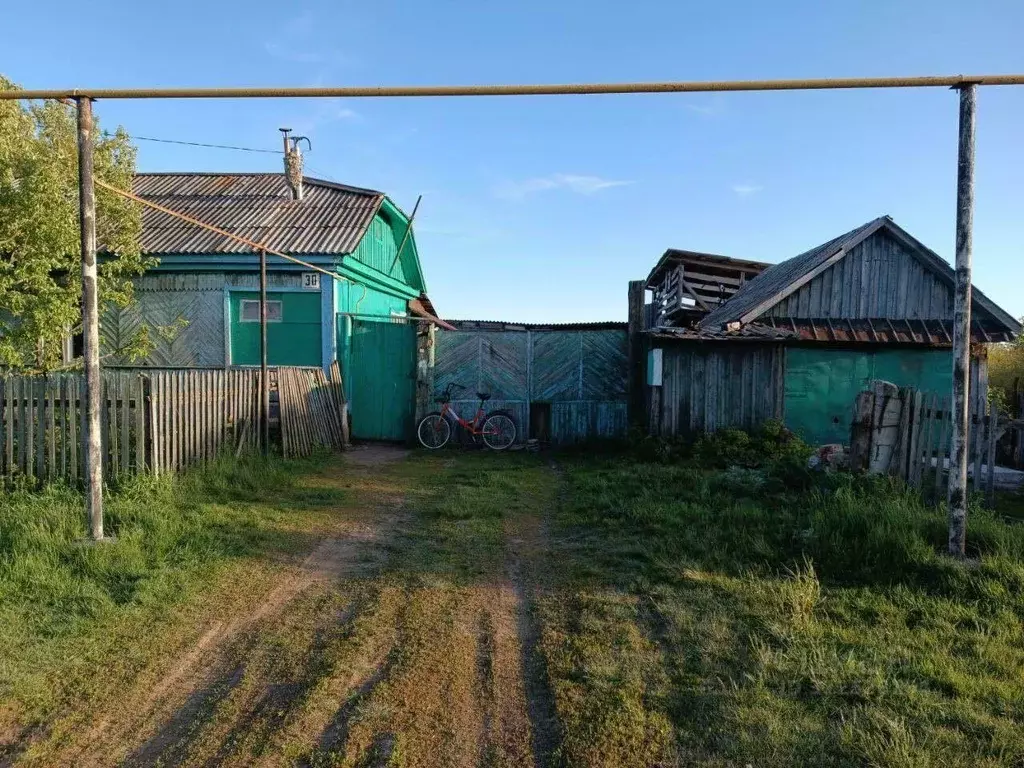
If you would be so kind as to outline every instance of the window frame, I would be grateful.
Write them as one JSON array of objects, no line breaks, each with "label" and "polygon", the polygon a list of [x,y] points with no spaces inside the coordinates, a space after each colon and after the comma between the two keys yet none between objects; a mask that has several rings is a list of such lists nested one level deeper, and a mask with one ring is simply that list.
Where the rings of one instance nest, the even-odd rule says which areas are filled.
[{"label": "window frame", "polygon": [[[259,299],[240,299],[239,304],[239,312],[238,317],[240,323],[260,323],[259,310]],[[268,313],[267,323],[279,323],[283,322],[283,301],[279,299],[267,299],[267,306]],[[247,319],[245,314],[246,304],[255,304],[257,308],[256,313],[257,317],[254,319]],[[277,318],[272,317],[272,306],[277,304],[278,310],[278,314]]]}]

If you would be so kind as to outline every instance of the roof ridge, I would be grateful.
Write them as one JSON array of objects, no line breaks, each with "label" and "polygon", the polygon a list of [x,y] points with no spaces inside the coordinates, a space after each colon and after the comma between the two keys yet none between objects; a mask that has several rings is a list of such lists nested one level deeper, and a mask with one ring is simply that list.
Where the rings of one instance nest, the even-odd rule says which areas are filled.
[{"label": "roof ridge", "polygon": [[[213,177],[272,177],[279,176],[284,180],[284,174],[279,172],[265,171],[250,171],[240,172],[218,171],[137,171],[133,176],[140,177],[174,176]],[[376,196],[387,196],[384,192],[370,188],[347,184],[311,176],[303,175],[303,181],[312,185],[332,189],[360,194]]]}]

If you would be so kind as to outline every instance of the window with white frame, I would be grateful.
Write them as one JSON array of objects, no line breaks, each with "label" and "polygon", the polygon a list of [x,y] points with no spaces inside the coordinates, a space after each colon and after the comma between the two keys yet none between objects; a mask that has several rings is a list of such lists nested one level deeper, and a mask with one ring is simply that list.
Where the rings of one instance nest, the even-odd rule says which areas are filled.
[{"label": "window with white frame", "polygon": [[[260,302],[257,300],[242,300],[240,307],[240,322],[246,323],[253,322],[260,323]],[[282,302],[278,300],[267,300],[267,318],[268,322],[282,322]]]}]

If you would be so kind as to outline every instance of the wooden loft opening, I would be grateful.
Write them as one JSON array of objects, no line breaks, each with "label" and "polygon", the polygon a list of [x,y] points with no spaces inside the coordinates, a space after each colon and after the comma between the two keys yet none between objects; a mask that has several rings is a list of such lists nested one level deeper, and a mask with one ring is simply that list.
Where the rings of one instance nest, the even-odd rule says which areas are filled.
[{"label": "wooden loft opening", "polygon": [[709,312],[732,297],[747,282],[772,265],[766,263],[686,250],[668,249],[648,276],[647,287],[654,294],[650,312],[650,324],[654,327],[668,325],[686,327],[698,321]]}]

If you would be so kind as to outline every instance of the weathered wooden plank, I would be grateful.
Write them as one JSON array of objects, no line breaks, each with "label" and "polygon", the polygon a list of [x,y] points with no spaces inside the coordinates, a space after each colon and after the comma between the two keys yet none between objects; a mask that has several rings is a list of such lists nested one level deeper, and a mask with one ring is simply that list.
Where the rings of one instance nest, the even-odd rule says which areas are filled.
[{"label": "weathered wooden plank", "polygon": [[143,390],[144,406],[147,412],[148,424],[147,434],[149,469],[155,476],[159,477],[163,470],[163,458],[160,447],[161,439],[158,402],[159,394],[159,371],[144,378]]},{"label": "weathered wooden plank", "polygon": [[134,409],[135,425],[135,471],[140,474],[144,472],[146,468],[146,420],[147,412],[145,398],[145,386],[147,382],[141,374],[133,377],[132,382],[134,386],[132,405]]},{"label": "weathered wooden plank", "polygon": [[33,462],[35,434],[34,380],[29,377],[23,377],[23,404],[25,415],[25,420],[23,450],[23,471],[26,476],[35,477],[34,466]]},{"label": "weathered wooden plank", "polygon": [[900,397],[902,404],[900,412],[900,420],[898,430],[899,437],[897,445],[898,458],[895,464],[897,470],[896,475],[905,481],[908,481],[908,463],[911,441],[913,390],[905,388],[900,391]]},{"label": "weathered wooden plank", "polygon": [[972,409],[973,415],[969,422],[973,431],[969,432],[973,449],[974,460],[971,487],[973,492],[978,492],[982,487],[981,483],[982,461],[984,450],[984,439],[985,423],[984,400],[976,395],[972,397],[973,403]]},{"label": "weathered wooden plank", "polygon": [[996,447],[998,432],[998,410],[991,401],[986,401],[988,406],[988,423],[986,460],[987,470],[985,484],[985,493],[986,505],[990,508],[994,506],[995,496],[995,469]]},{"label": "weathered wooden plank", "polygon": [[914,411],[917,422],[915,429],[916,443],[911,457],[910,472],[910,484],[916,488],[920,488],[921,474],[923,467],[922,457],[924,444],[925,433],[927,425],[927,409],[928,397],[927,393],[919,392],[920,398],[920,406]]},{"label": "weathered wooden plank", "polygon": [[181,402],[182,398],[183,376],[178,372],[168,372],[168,385],[169,391],[167,415],[169,423],[169,442],[172,453],[172,463],[171,470],[176,473],[181,469],[181,463],[183,436]]},{"label": "weathered wooden plank", "polygon": [[[8,378],[6,375],[0,375],[0,478],[4,477],[7,473],[8,464],[5,460],[5,453],[1,447],[5,445],[7,436],[12,426],[12,422],[7,417],[7,408],[6,404],[9,397]],[[0,491],[4,487],[0,482]]]},{"label": "weathered wooden plank", "polygon": [[949,449],[950,410],[951,404],[948,396],[941,401],[941,418],[939,425],[938,438],[936,448],[936,474],[934,480],[934,490],[936,504],[943,499],[943,483],[944,469]]},{"label": "weathered wooden plank", "polygon": [[131,465],[131,443],[130,436],[132,420],[131,415],[131,386],[133,378],[130,374],[121,374],[119,387],[121,398],[119,423],[120,429],[119,447],[121,452],[120,468],[122,473],[129,474]]},{"label": "weathered wooden plank", "polygon": [[47,376],[42,380],[43,402],[43,412],[45,412],[45,422],[42,430],[44,439],[46,443],[45,470],[45,478],[51,482],[57,478],[56,445],[56,419],[55,412],[56,408],[55,383],[52,377]]},{"label": "weathered wooden plank", "polygon": [[35,474],[37,479],[41,482],[46,480],[46,414],[47,380],[43,377],[33,377],[33,381],[36,415],[36,467]]},{"label": "weathered wooden plank", "polygon": [[101,415],[100,419],[101,445],[105,475],[111,475],[116,474],[116,408],[111,407],[111,401],[114,395],[115,381],[111,375],[101,377]]},{"label": "weathered wooden plank", "polygon": [[8,376],[4,376],[4,383],[5,405],[7,427],[5,435],[5,443],[4,450],[5,454],[4,471],[5,475],[9,477],[14,473],[14,438],[16,427],[16,421],[15,398],[16,392],[14,380]]},{"label": "weathered wooden plank", "polygon": [[69,454],[69,471],[72,482],[76,485],[79,475],[79,403],[81,383],[82,379],[78,376],[73,376],[68,379],[67,391],[69,404],[68,421],[68,430],[67,434]]},{"label": "weathered wooden plank", "polygon": [[932,462],[934,435],[936,428],[939,397],[937,393],[931,393],[926,400],[925,411],[924,435],[920,446],[922,455],[919,460],[922,464],[918,474],[917,487],[922,488],[930,477]]}]

